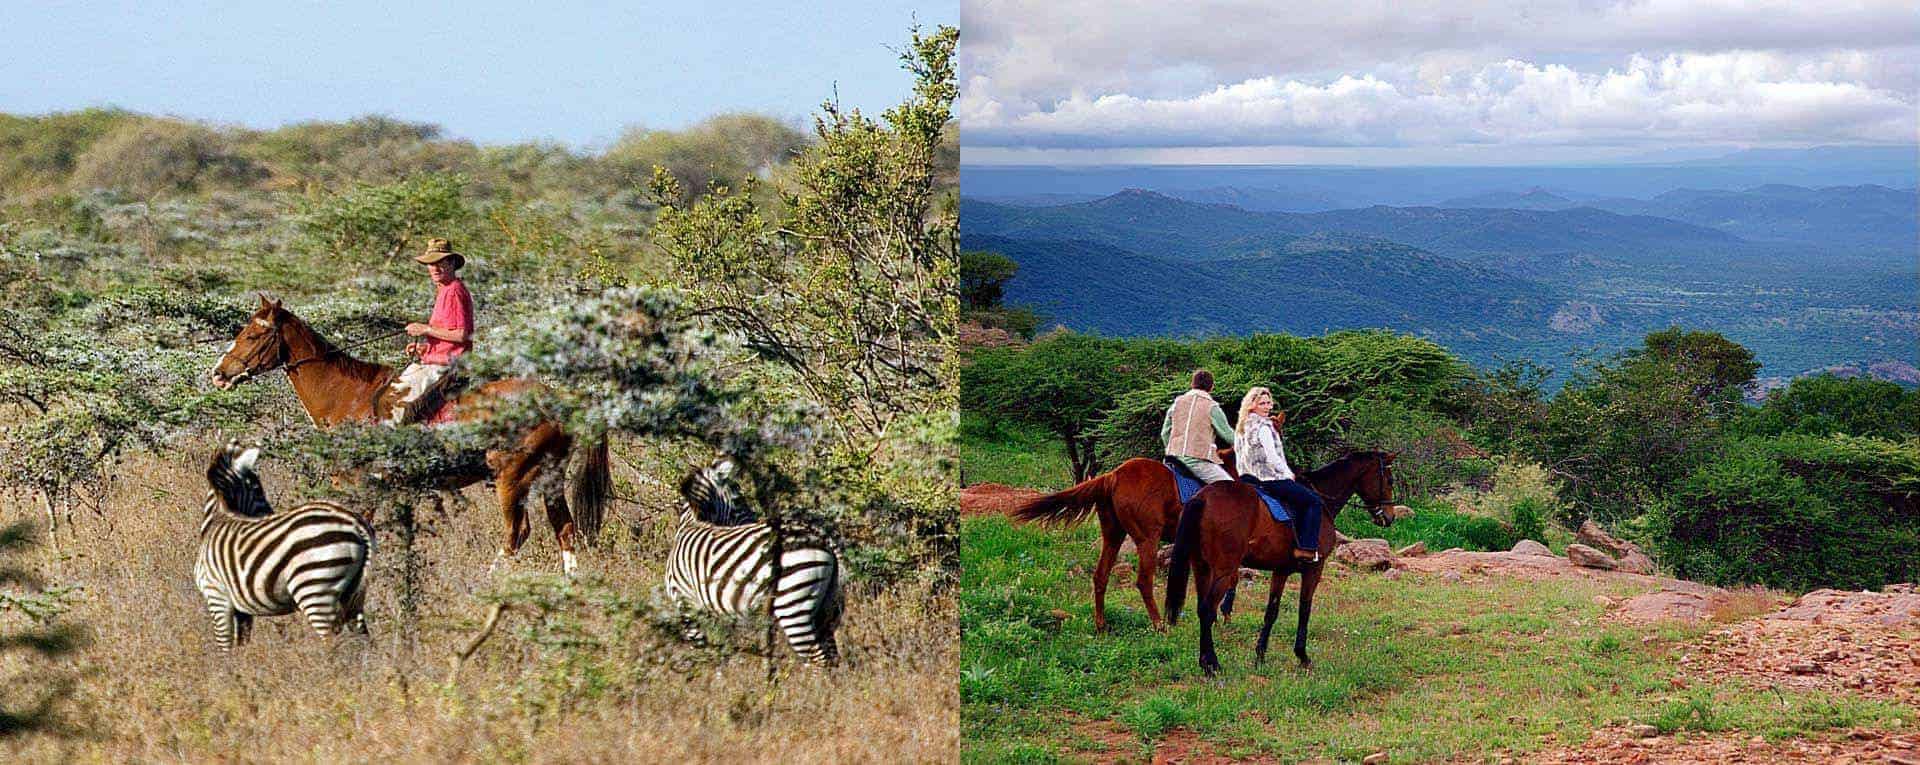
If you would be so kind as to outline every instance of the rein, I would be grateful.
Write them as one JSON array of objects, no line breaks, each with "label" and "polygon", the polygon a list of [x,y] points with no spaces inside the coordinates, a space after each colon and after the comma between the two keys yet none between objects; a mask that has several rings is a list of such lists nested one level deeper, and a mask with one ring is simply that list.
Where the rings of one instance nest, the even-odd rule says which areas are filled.
[{"label": "rein", "polygon": [[279,368],[285,370],[290,374],[293,369],[301,365],[318,360],[379,341],[395,337],[405,333],[405,328],[374,336],[340,346],[326,352],[308,358],[295,361],[290,361]]}]

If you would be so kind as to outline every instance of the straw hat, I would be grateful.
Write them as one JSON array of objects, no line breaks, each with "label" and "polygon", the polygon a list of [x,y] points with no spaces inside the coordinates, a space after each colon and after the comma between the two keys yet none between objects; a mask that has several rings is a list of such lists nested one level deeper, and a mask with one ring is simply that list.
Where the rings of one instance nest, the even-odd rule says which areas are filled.
[{"label": "straw hat", "polygon": [[463,255],[454,251],[448,239],[440,238],[431,238],[428,243],[425,251],[413,259],[417,262],[423,264],[430,264],[442,261],[450,257],[455,259],[453,266],[458,268],[464,265],[465,260]]}]

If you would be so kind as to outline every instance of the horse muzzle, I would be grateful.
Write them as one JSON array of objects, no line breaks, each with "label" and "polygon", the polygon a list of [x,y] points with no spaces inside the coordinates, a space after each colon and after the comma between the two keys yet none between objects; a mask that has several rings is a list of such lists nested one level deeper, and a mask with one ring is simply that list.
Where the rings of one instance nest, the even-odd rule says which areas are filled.
[{"label": "horse muzzle", "polygon": [[216,371],[210,374],[210,382],[216,388],[222,390],[228,390],[246,381],[252,376],[245,372],[229,377]]}]

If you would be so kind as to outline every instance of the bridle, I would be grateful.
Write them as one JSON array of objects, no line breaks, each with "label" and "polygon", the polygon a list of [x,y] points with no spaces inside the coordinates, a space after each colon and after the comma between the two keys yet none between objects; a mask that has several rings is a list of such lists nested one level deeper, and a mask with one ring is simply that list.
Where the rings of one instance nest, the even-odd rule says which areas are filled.
[{"label": "bridle", "polygon": [[1387,461],[1378,455],[1374,457],[1381,483],[1385,488],[1386,498],[1366,503],[1366,508],[1375,524],[1384,528],[1391,525],[1393,518],[1389,509],[1395,504],[1393,496],[1393,486],[1387,470]]},{"label": "bridle", "polygon": [[268,326],[274,338],[278,359],[264,361],[256,366],[254,362],[259,354],[251,352],[243,362],[243,370],[230,379],[230,384],[236,385],[275,370],[283,370],[290,374],[300,366],[375,342],[405,334],[404,328],[366,338],[300,359],[290,359],[291,347],[280,333],[281,324],[277,320]]}]

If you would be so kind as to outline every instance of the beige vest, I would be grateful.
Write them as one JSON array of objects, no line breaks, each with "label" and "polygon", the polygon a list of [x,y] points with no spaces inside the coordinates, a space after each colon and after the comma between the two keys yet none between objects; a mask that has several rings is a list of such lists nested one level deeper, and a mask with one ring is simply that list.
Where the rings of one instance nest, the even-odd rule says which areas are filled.
[{"label": "beige vest", "polygon": [[1176,398],[1172,406],[1171,427],[1164,453],[1171,456],[1184,456],[1216,463],[1222,462],[1215,449],[1215,438],[1210,414],[1217,405],[1207,392],[1197,389],[1192,389]]}]

